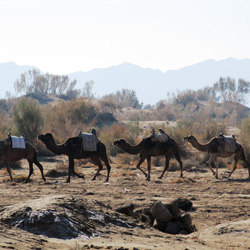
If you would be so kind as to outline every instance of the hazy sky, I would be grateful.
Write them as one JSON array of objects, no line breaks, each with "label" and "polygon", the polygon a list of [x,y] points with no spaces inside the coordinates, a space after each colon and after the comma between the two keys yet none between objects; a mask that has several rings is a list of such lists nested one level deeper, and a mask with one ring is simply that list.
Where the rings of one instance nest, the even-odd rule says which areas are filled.
[{"label": "hazy sky", "polygon": [[20,65],[34,65],[44,72],[48,72],[52,74],[65,74],[78,71],[86,71],[96,68],[104,68],[120,64],[126,61],[141,66],[166,71],[170,69],[177,69],[209,59],[221,60],[232,56],[237,59],[250,58],[250,0],[244,0],[0,0],[0,25],[1,29],[0,52],[0,63],[12,61]]}]

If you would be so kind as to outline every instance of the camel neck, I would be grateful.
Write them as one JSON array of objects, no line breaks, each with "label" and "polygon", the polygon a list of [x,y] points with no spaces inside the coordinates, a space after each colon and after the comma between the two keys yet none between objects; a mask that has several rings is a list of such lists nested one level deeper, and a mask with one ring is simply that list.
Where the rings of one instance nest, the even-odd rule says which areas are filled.
[{"label": "camel neck", "polygon": [[48,143],[47,142],[46,147],[50,150],[54,153],[54,154],[59,155],[65,154],[65,143],[63,144],[58,145],[54,143],[56,142],[52,141]]},{"label": "camel neck", "polygon": [[210,145],[206,144],[200,144],[196,139],[192,141],[191,142],[192,146],[200,151],[204,152],[208,152],[208,146]]},{"label": "camel neck", "polygon": [[141,143],[137,145],[134,146],[127,143],[126,144],[123,148],[124,151],[130,154],[137,154],[141,152]]}]

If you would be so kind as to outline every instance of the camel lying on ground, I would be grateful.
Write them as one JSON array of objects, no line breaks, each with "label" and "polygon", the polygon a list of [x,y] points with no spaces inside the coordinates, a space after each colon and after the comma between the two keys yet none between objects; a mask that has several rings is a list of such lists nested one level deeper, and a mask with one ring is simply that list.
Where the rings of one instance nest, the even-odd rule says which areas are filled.
[{"label": "camel lying on ground", "polygon": [[[212,138],[207,144],[200,144],[193,134],[188,136],[183,138],[185,140],[184,141],[188,142],[195,148],[200,151],[210,153],[211,157],[209,159],[206,163],[207,165],[211,170],[214,176],[218,179],[218,172],[217,157],[219,157],[226,158],[231,156],[234,155],[234,166],[231,172],[229,173],[228,178],[230,177],[235,170],[236,169],[238,160],[242,160],[248,166],[249,176],[250,179],[250,165],[246,159],[245,156],[243,147],[235,140],[234,150],[231,150],[231,152],[225,151],[225,148],[223,142],[223,138],[221,134],[221,136]],[[214,161],[216,168],[216,174],[214,171],[211,166],[211,161]]]},{"label": "camel lying on ground", "polygon": [[25,142],[25,148],[13,148],[11,142],[11,137],[9,136],[5,139],[0,141],[0,159],[3,163],[3,164],[6,168],[11,180],[13,180],[10,167],[9,162],[13,162],[18,161],[22,159],[27,159],[27,160],[29,164],[29,174],[25,182],[26,184],[30,179],[31,174],[32,176],[33,170],[33,162],[39,168],[42,176],[42,178],[45,182],[46,180],[45,176],[44,178],[43,170],[43,166],[38,162],[37,158],[37,154],[36,150],[33,145],[27,142]]},{"label": "camel lying on ground", "polygon": [[72,173],[79,177],[80,178],[84,178],[84,176],[80,175],[74,171],[74,159],[84,159],[91,158],[98,167],[98,169],[93,179],[95,181],[96,177],[103,168],[101,161],[102,160],[105,164],[107,168],[107,173],[106,182],[110,181],[109,180],[109,176],[111,168],[109,164],[109,162],[106,151],[106,146],[100,141],[98,141],[97,146],[97,150],[95,151],[84,151],[82,147],[82,140],[80,136],[69,138],[63,144],[57,145],[54,140],[53,135],[49,133],[45,134],[38,135],[38,139],[42,141],[50,151],[57,155],[67,155],[69,160],[68,175],[67,181],[69,184],[70,180],[70,177]]},{"label": "camel lying on ground", "polygon": [[[163,171],[159,179],[161,179],[168,168],[169,166],[169,162],[172,155],[174,155],[177,160],[179,163],[181,171],[181,173],[180,177],[183,177],[183,173],[182,162],[180,158],[178,146],[175,141],[168,136],[169,140],[165,142],[161,142],[153,140],[152,141],[152,136],[145,138],[138,144],[134,146],[129,144],[125,139],[115,140],[114,145],[122,149],[126,152],[133,155],[140,154],[139,157],[139,161],[136,166],[136,168],[140,170],[146,177],[146,180],[150,181],[151,159],[152,156],[160,156],[164,155],[165,157],[165,166]],[[140,167],[142,163],[143,163],[145,159],[147,159],[148,167],[148,173],[147,173]]]}]

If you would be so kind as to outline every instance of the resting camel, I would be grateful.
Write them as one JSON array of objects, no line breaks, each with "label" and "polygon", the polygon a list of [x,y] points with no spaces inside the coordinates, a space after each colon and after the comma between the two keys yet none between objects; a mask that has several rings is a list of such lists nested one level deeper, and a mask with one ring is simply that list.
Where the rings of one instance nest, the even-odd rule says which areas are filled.
[{"label": "resting camel", "polygon": [[[250,165],[246,160],[243,147],[237,142],[235,140],[235,148],[234,152],[225,152],[224,148],[221,143],[221,138],[215,137],[210,140],[207,144],[200,144],[193,134],[188,136],[183,138],[185,140],[184,141],[188,142],[195,148],[200,151],[210,153],[211,157],[209,159],[206,163],[207,165],[211,170],[214,176],[218,179],[218,172],[217,157],[219,157],[226,158],[231,156],[234,155],[234,166],[231,172],[229,173],[228,178],[230,177],[235,170],[236,169],[238,160],[243,160],[241,161],[245,162],[248,167],[249,175],[249,179],[250,177]],[[216,168],[216,174],[214,171],[211,166],[211,161],[214,161]]]},{"label": "resting camel", "polygon": [[0,159],[3,163],[3,164],[6,168],[12,182],[12,180],[13,180],[10,167],[9,162],[13,162],[18,161],[22,159],[27,159],[27,160],[29,164],[29,174],[26,180],[25,179],[25,183],[29,182],[31,176],[33,172],[33,162],[39,168],[42,176],[42,178],[45,182],[46,180],[45,176],[44,178],[43,170],[43,166],[38,162],[36,149],[30,143],[26,142],[25,143],[25,148],[12,148],[11,143],[11,139],[9,135],[6,139],[0,141]]},{"label": "resting camel", "polygon": [[82,141],[80,137],[78,136],[70,138],[67,139],[63,144],[57,145],[54,140],[53,136],[51,133],[43,134],[42,134],[38,136],[38,139],[42,141],[50,151],[57,155],[61,155],[63,154],[68,156],[69,163],[68,172],[68,176],[67,181],[69,184],[70,180],[70,176],[72,172],[74,174],[80,178],[84,178],[84,176],[80,175],[74,171],[74,159],[84,159],[91,158],[98,167],[98,169],[95,175],[92,180],[96,180],[96,177],[103,168],[101,161],[102,160],[105,164],[107,168],[107,175],[106,182],[108,182],[111,168],[109,164],[108,157],[107,159],[106,147],[103,143],[99,141],[97,144],[97,151],[83,151],[82,146]]},{"label": "resting camel", "polygon": [[[182,162],[180,158],[178,146],[174,140],[172,139],[167,140],[169,141],[163,142],[158,142],[152,141],[152,137],[147,137],[142,140],[138,145],[133,146],[131,145],[123,139],[117,140],[114,143],[114,145],[122,149],[126,152],[133,155],[140,154],[139,157],[139,161],[136,166],[136,168],[140,170],[146,177],[146,181],[150,181],[151,159],[152,156],[159,156],[164,155],[165,157],[165,167],[159,179],[161,179],[168,168],[169,166],[169,162],[172,155],[174,155],[180,165],[181,173],[180,177],[183,177],[182,168]],[[148,173],[147,173],[140,167],[142,163],[143,163],[145,159],[147,159],[148,167]]]}]

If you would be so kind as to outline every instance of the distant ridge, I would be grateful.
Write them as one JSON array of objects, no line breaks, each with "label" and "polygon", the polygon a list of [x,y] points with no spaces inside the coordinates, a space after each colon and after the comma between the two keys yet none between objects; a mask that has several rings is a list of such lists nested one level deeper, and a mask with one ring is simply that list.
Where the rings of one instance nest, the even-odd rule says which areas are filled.
[{"label": "distant ridge", "polygon": [[[134,64],[126,62],[119,65],[106,68],[93,69],[87,72],[76,72],[68,74],[69,78],[78,80],[76,88],[82,89],[87,81],[94,81],[93,92],[97,98],[107,94],[113,93],[124,88],[135,91],[140,102],[147,104],[156,104],[159,100],[167,98],[167,93],[175,92],[179,90],[191,89],[196,90],[207,86],[211,86],[218,81],[220,77],[230,77],[236,80],[240,78],[250,82],[250,59],[244,59],[240,60],[232,58],[229,58],[224,60],[218,61],[211,59],[176,70],[170,70],[165,72],[148,68],[144,68]],[[0,63],[0,82],[1,86],[0,93],[0,97],[4,98],[6,90],[14,94],[14,82],[19,78],[21,74],[29,70],[38,67],[32,66],[20,66],[11,61],[7,63]],[[53,72],[48,73],[53,74]]]},{"label": "distant ridge", "polygon": [[94,82],[93,92],[98,96],[102,96],[114,92],[123,88],[134,90],[137,94],[139,100],[146,104],[156,104],[159,100],[167,98],[167,93],[175,92],[179,90],[191,89],[196,90],[207,86],[211,86],[218,81],[220,77],[230,77],[236,80],[240,78],[250,82],[250,59],[239,60],[232,58],[227,59],[218,61],[211,59],[190,66],[184,67],[178,70],[171,70],[164,72],[148,68],[144,68],[127,62],[117,66],[113,66],[105,69],[96,69],[86,72],[78,72],[69,74],[70,79],[77,79],[78,84],[77,87],[82,88],[85,82],[93,79]]}]

